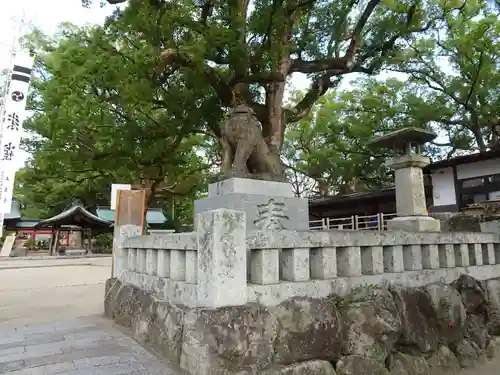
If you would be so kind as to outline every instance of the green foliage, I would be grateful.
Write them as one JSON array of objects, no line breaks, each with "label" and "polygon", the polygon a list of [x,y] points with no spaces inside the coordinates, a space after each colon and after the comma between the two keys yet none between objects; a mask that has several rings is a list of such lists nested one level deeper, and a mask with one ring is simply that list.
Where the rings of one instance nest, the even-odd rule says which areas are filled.
[{"label": "green foliage", "polygon": [[47,250],[49,249],[50,241],[46,240],[37,240],[36,245],[37,249],[42,250]]},{"label": "green foliage", "polygon": [[[36,76],[29,106],[36,113],[27,123],[27,128],[36,136],[24,145],[34,155],[28,166],[19,174],[17,193],[25,208],[44,216],[58,213],[77,198],[90,208],[107,203],[110,183],[128,182],[150,190],[150,201],[167,208],[173,196],[194,197],[206,181],[207,159],[199,156],[201,151],[210,157],[215,144],[204,137],[207,133],[220,137],[220,124],[226,109],[239,100],[251,105],[262,124],[263,134],[275,155],[280,153],[284,139],[285,125],[303,119],[317,100],[345,74],[356,72],[375,73],[401,49],[399,42],[402,37],[410,39],[436,21],[444,11],[432,1],[369,1],[365,2],[339,1],[292,1],[280,4],[267,0],[252,2],[205,2],[191,1],[175,2],[131,0],[123,10],[116,10],[102,27],[76,27],[65,23],[53,39],[36,30],[24,40],[29,48],[37,52]],[[310,89],[292,108],[284,108],[283,103],[287,80],[294,73],[305,73],[314,81]]]},{"label": "green foliage", "polygon": [[[453,12],[446,12],[444,6],[442,18],[417,38],[407,40],[407,46],[400,48],[386,66],[398,75],[390,78],[374,77],[357,79],[353,87],[328,94],[318,101],[309,114],[297,123],[289,125],[282,159],[290,167],[289,174],[292,180],[306,176],[313,180],[314,186],[302,183],[302,191],[297,187],[297,193],[323,195],[368,190],[392,181],[392,177],[382,165],[390,153],[367,149],[366,143],[375,135],[410,126],[432,129],[439,135],[437,140],[425,148],[425,153],[435,160],[449,157],[458,152],[469,152],[476,149],[484,150],[499,147],[498,138],[500,134],[500,123],[498,119],[500,91],[500,73],[499,58],[500,24],[497,12],[493,13],[484,1],[470,1]],[[299,93],[294,102],[299,102],[307,93]],[[497,134],[492,131],[496,126]]]},{"label": "green foliage", "polygon": [[[348,91],[340,91],[324,96],[313,108],[310,114],[299,122],[289,126],[284,148],[283,159],[292,170],[296,170],[315,180],[317,184],[318,194],[325,195],[355,191],[362,191],[385,184],[391,177],[383,166],[387,152],[367,149],[366,144],[375,134],[398,129],[405,125],[405,120],[398,118],[398,97],[389,97],[384,101],[380,101],[381,93],[387,91],[386,87],[371,80],[364,80],[356,90]],[[372,105],[382,106],[386,110],[366,111],[361,109]],[[383,121],[392,114],[396,116],[390,117],[393,121]]]},{"label": "green foliage", "polygon": [[[76,27],[66,23],[52,39],[36,30],[26,38],[26,44],[38,53],[37,74],[29,104],[35,114],[26,124],[34,136],[24,145],[34,156],[26,168],[19,173],[16,192],[29,216],[48,216],[59,212],[75,199],[81,199],[88,208],[108,204],[110,183],[127,182],[150,190],[150,204],[165,208],[177,230],[192,219],[192,200],[206,184],[206,176],[219,161],[217,140],[228,108],[240,101],[250,104],[262,124],[263,134],[272,152],[281,155],[298,194],[308,194],[314,183],[322,195],[364,190],[383,185],[392,179],[382,164],[389,153],[369,150],[365,145],[373,135],[407,126],[427,127],[444,134],[445,139],[426,149],[428,155],[439,156],[448,153],[493,147],[500,134],[498,115],[499,86],[498,61],[499,22],[495,7],[485,0],[453,1],[436,0],[300,1],[277,2],[269,0],[245,1],[188,1],[176,2],[130,0],[122,10],[117,10],[102,27]],[[401,73],[409,79],[359,79],[352,90],[329,92],[349,73],[375,74],[388,69]],[[292,74],[301,72],[313,81],[310,89],[297,95],[289,106],[283,103]]]},{"label": "green foliage", "polygon": [[36,251],[47,249],[49,248],[49,241],[43,240],[34,240],[33,238],[29,238],[24,242],[23,247],[29,250]]},{"label": "green foliage", "polygon": [[[402,49],[402,40],[413,40],[417,34],[426,30],[454,7],[447,3],[441,7],[437,1],[416,1],[412,0],[392,1],[305,1],[295,0],[279,2],[269,0],[247,1],[189,1],[174,2],[131,0],[123,11],[117,11],[108,25],[117,23],[127,30],[126,43],[130,35],[141,34],[141,50],[155,50],[158,57],[155,70],[161,78],[175,76],[186,85],[194,83],[211,88],[212,95],[208,100],[216,117],[220,117],[219,108],[231,107],[236,102],[245,102],[253,108],[262,125],[263,133],[272,151],[277,154],[281,151],[286,124],[303,119],[317,100],[338,83],[341,76],[355,72],[376,73]],[[293,107],[285,108],[283,104],[287,83],[294,73],[306,73],[313,82],[309,91]],[[218,121],[207,121],[207,125],[217,137],[220,133]]]},{"label": "green foliage", "polygon": [[35,250],[36,248],[36,241],[34,239],[30,238],[24,242],[23,247],[24,247],[29,250]]},{"label": "green foliage", "polygon": [[103,233],[95,236],[95,240],[93,242],[92,248],[92,252],[97,254],[102,253],[110,254],[112,252],[113,240],[113,235],[110,233]]},{"label": "green foliage", "polygon": [[492,135],[492,129],[500,124],[497,115],[500,103],[500,67],[498,63],[500,55],[500,26],[498,10],[490,8],[487,1],[482,0],[466,1],[460,11],[446,14],[442,21],[441,28],[431,30],[428,36],[415,40],[399,57],[400,61],[392,68],[396,71],[407,74],[410,79],[403,88],[398,90],[407,107],[412,106],[417,115],[415,121],[429,124],[446,134],[447,139],[440,144],[451,147],[450,156],[457,150],[466,150],[477,149],[484,151],[497,142],[500,131]]},{"label": "green foliage", "polygon": [[206,90],[182,86],[173,79],[160,82],[150,73],[153,67],[154,51],[136,45],[140,40],[130,40],[119,28],[119,24],[115,23],[104,27],[78,28],[72,25],[63,25],[56,38],[50,38],[36,31],[25,38],[25,43],[38,52],[36,67],[37,76],[34,80],[29,106],[34,113],[25,126],[34,136],[23,144],[33,156],[26,167],[17,176],[17,194],[26,209],[23,214],[35,217],[44,217],[59,213],[77,198],[90,208],[109,204],[110,185],[117,182],[130,183],[137,187],[149,189],[149,204],[161,207],[175,196],[192,198],[204,183],[208,165],[197,153],[205,139],[198,134],[204,127],[202,109],[198,106],[197,98],[203,96]]}]

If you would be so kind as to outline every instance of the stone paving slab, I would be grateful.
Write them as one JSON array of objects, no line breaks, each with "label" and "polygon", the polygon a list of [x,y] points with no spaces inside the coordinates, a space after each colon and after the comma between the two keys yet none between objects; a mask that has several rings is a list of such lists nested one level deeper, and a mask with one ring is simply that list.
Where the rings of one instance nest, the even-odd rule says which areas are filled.
[{"label": "stone paving slab", "polygon": [[19,257],[10,257],[0,258],[0,262],[3,261],[10,261],[14,263],[17,261],[36,260],[51,260],[51,261],[59,259],[71,260],[78,259],[84,259],[107,258],[111,258],[111,254],[92,254],[90,255],[68,255],[60,256],[38,255],[34,255]]},{"label": "stone paving slab", "polygon": [[34,258],[6,258],[4,259],[0,258],[0,270],[31,268],[56,267],[63,266],[104,266],[110,268],[109,274],[111,274],[111,257],[107,256],[103,256],[99,257],[54,257],[48,258],[44,257]]},{"label": "stone paving slab", "polygon": [[180,375],[181,371],[176,364],[161,359],[152,352],[141,346],[110,321],[100,317],[88,317],[61,321],[56,323],[20,326],[16,327],[0,327],[0,375],[50,375],[54,374],[73,375]]}]

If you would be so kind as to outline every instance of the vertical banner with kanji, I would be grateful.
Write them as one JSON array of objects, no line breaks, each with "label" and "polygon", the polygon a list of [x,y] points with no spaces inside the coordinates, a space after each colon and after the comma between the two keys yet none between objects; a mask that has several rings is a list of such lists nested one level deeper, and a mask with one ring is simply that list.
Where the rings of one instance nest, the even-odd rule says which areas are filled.
[{"label": "vertical banner with kanji", "polygon": [[1,188],[0,195],[0,209],[2,213],[10,213],[11,209],[12,199],[16,169],[15,161],[19,152],[22,130],[22,125],[26,115],[26,104],[30,79],[34,62],[34,57],[26,53],[18,52],[14,59],[14,64],[11,75],[10,83],[7,94],[5,98],[4,112],[2,115],[0,151],[0,184]]}]

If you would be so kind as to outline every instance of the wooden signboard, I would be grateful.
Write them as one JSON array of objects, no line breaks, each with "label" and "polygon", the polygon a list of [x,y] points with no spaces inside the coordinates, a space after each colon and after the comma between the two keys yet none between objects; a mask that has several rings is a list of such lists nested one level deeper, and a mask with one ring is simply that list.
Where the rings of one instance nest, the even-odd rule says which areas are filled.
[{"label": "wooden signboard", "polygon": [[146,190],[117,190],[117,198],[115,214],[115,226],[126,225],[130,224],[144,227],[144,215],[146,203]]},{"label": "wooden signboard", "polygon": [[[115,214],[114,227],[114,243],[119,235],[120,227],[124,225],[134,225],[140,227],[142,233],[144,232],[145,220],[144,215],[146,208],[146,190],[118,190],[117,193]],[[115,263],[115,245],[113,245],[112,268],[112,277],[114,277]]]}]

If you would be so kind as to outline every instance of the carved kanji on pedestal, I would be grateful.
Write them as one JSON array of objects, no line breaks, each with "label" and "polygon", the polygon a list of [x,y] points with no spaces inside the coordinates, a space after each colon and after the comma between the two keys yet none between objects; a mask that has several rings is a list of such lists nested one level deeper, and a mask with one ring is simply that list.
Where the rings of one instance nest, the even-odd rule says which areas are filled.
[{"label": "carved kanji on pedestal", "polygon": [[289,220],[288,216],[284,214],[285,207],[285,203],[277,202],[272,198],[265,204],[257,205],[258,213],[258,219],[254,221],[254,223],[258,229],[264,230],[280,230],[285,229],[284,222]]}]

